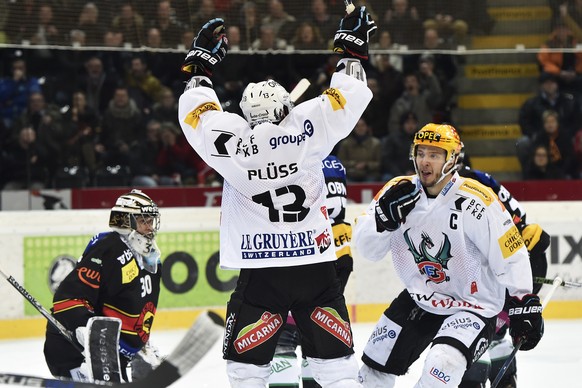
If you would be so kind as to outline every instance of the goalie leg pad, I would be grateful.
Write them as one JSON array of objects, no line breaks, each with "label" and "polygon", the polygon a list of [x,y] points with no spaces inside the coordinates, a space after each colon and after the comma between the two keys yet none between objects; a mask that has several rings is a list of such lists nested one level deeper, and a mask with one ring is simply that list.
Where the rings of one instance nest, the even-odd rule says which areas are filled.
[{"label": "goalie leg pad", "polygon": [[339,388],[362,388],[358,380],[358,364],[355,356],[352,354],[348,356],[331,359],[307,358],[312,370],[314,378],[322,387],[326,387],[331,386]]},{"label": "goalie leg pad", "polygon": [[435,344],[429,351],[426,357],[421,376],[414,388],[434,388],[455,387],[459,386],[467,366],[467,360],[463,354],[457,349],[449,345],[443,344]]},{"label": "goalie leg pad", "polygon": [[263,365],[258,365],[241,363],[229,360],[227,363],[227,373],[231,387],[234,388],[263,388],[267,385],[271,369],[269,364]]}]

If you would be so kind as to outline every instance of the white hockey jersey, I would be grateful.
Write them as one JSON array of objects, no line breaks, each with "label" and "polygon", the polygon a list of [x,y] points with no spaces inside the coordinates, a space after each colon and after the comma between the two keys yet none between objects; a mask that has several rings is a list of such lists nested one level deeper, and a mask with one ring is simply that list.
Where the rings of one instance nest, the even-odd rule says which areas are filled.
[{"label": "white hockey jersey", "polygon": [[[394,268],[413,299],[421,308],[435,314],[448,315],[461,310],[469,310],[486,317],[496,316],[503,309],[506,288],[510,295],[519,297],[532,292],[532,278],[528,253],[523,240],[510,215],[491,189],[475,180],[461,177],[456,173],[435,199],[428,198],[417,176],[393,178],[375,197],[365,214],[357,217],[351,247],[369,260],[378,261],[391,251]],[[384,191],[403,178],[412,180],[421,190],[421,197],[402,225],[393,232],[377,232],[374,209],[377,200]]]},{"label": "white hockey jersey", "polygon": [[179,120],[183,131],[190,144],[207,164],[224,177],[220,227],[220,260],[222,268],[253,268],[294,266],[335,260],[332,231],[325,204],[326,192],[321,163],[339,141],[349,135],[371,99],[372,94],[365,83],[345,74],[335,73],[332,77],[330,87],[320,96],[296,106],[278,126],[269,122],[256,125],[252,130],[246,120],[238,115],[222,111],[215,91],[207,87],[192,88],[183,93],[179,101]]}]

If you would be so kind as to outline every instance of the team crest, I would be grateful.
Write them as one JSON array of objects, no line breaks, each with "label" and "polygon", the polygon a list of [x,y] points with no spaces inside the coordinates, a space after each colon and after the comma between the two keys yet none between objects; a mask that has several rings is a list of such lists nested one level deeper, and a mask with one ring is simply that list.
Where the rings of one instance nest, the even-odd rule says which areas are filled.
[{"label": "team crest", "polygon": [[447,235],[443,233],[444,240],[435,255],[431,253],[435,245],[430,236],[423,231],[421,235],[421,241],[417,249],[408,234],[410,228],[404,232],[404,237],[407,244],[421,273],[428,277],[427,283],[430,281],[436,283],[440,283],[451,280],[444,270],[448,270],[448,262],[452,257],[451,252],[451,245]]}]

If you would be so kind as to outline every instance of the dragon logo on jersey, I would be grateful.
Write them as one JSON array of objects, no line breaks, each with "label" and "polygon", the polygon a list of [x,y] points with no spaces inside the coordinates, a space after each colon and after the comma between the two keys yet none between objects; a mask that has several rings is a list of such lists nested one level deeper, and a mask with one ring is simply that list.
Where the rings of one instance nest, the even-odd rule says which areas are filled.
[{"label": "dragon logo on jersey", "polygon": [[268,341],[283,325],[283,320],[280,314],[275,314],[265,311],[257,322],[253,323],[242,328],[234,342],[234,347],[237,353],[241,354],[254,348]]},{"label": "dragon logo on jersey", "polygon": [[347,346],[352,347],[352,335],[349,322],[345,321],[336,310],[330,307],[316,307],[309,318],[324,330],[328,332]]},{"label": "dragon logo on jersey", "polygon": [[451,245],[447,235],[443,233],[444,239],[438,251],[434,255],[429,252],[435,245],[430,236],[424,232],[422,232],[421,237],[422,239],[417,249],[414,243],[409,236],[409,229],[404,232],[404,237],[407,244],[421,273],[428,276],[427,284],[430,280],[435,283],[440,283],[444,281],[449,281],[450,279],[443,270],[448,269],[448,262],[452,257],[450,252],[451,248]]}]

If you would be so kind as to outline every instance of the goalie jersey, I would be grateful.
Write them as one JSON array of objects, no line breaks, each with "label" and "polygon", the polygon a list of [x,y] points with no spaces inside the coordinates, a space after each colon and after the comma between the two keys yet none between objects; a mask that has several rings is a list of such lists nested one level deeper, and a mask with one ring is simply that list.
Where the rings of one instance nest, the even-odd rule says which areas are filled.
[{"label": "goalie jersey", "polygon": [[[74,333],[77,327],[85,326],[89,318],[96,316],[106,316],[120,318],[122,322],[120,337],[120,353],[125,356],[120,359],[126,362],[147,343],[157,307],[162,271],[159,261],[155,270],[145,268],[140,256],[132,250],[126,242],[125,237],[116,232],[106,232],[93,236],[76,266],[60,284],[54,295],[52,312],[56,319]],[[63,375],[62,371],[76,367],[83,362],[83,356],[60,334],[49,323],[44,347],[45,357],[53,375]]]},{"label": "goalie jersey", "polygon": [[357,217],[352,244],[355,249],[366,258],[374,261],[382,259],[391,251],[394,268],[414,301],[424,310],[441,315],[449,315],[462,310],[472,311],[485,317],[493,317],[503,309],[506,289],[511,296],[521,297],[532,292],[532,277],[527,250],[523,240],[509,213],[491,189],[475,180],[463,178],[456,173],[436,198],[429,198],[421,186],[417,176],[407,177],[421,189],[421,197],[399,228],[392,232],[377,232],[375,218],[375,203],[382,193],[403,177],[394,178],[377,194],[364,215]]},{"label": "goalie jersey", "polygon": [[220,227],[220,259],[222,268],[251,268],[295,266],[336,260],[331,225],[326,208],[326,192],[321,163],[337,143],[351,132],[373,95],[365,83],[345,74],[335,73],[332,77],[330,87],[321,96],[304,102],[294,108],[278,125],[268,122],[261,123],[252,128],[241,116],[223,111],[214,90],[204,86],[188,89],[179,99],[179,121],[187,140],[204,161],[224,177]]}]

